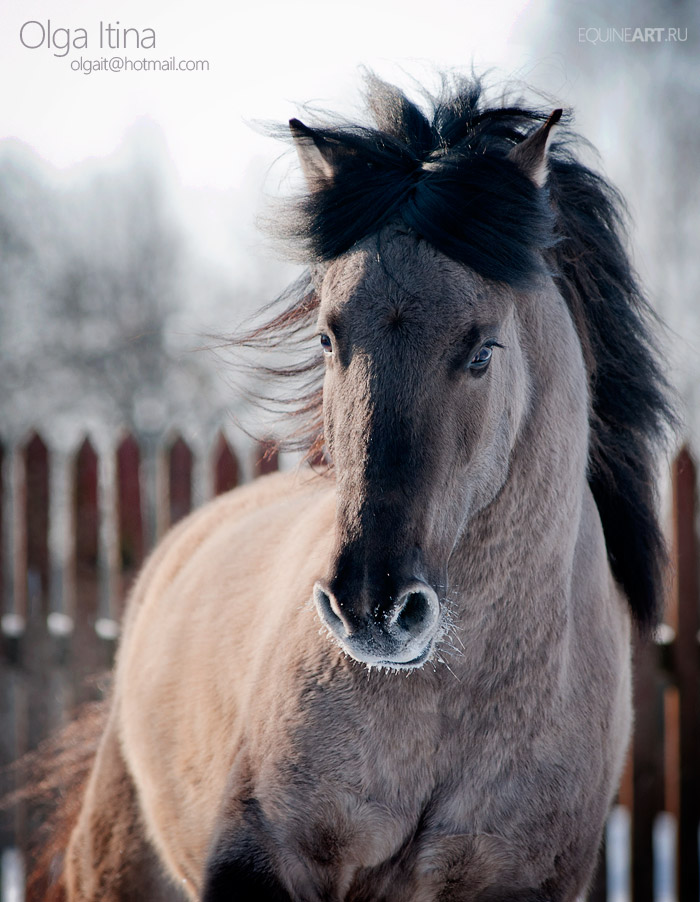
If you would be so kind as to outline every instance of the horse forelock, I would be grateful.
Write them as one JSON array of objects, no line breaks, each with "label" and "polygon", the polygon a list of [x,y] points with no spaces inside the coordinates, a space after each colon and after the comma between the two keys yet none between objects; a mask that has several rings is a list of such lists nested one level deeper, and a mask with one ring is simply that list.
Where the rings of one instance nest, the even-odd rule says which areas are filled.
[{"label": "horse forelock", "polygon": [[306,127],[306,137],[320,143],[333,155],[335,176],[281,210],[275,229],[302,262],[325,263],[338,257],[397,217],[433,246],[487,278],[511,284],[526,284],[531,276],[544,270],[540,251],[554,241],[554,220],[546,196],[507,154],[549,113],[510,106],[488,108],[482,101],[482,87],[479,79],[445,82],[441,96],[427,97],[425,110],[396,89],[371,76],[368,82],[367,101],[376,125],[370,127],[347,123]]},{"label": "horse forelock", "polygon": [[[578,159],[579,140],[566,125],[559,125],[548,154],[549,177],[545,189],[539,189],[506,157],[550,112],[506,104],[486,106],[480,79],[444,79],[442,93],[419,106],[396,88],[370,76],[367,97],[374,127],[348,123],[311,127],[314,139],[333,147],[338,176],[282,209],[277,231],[310,267],[305,276],[281,301],[284,309],[236,342],[265,346],[313,332],[319,307],[318,284],[326,267],[366,238],[397,221],[450,258],[460,262],[487,279],[520,288],[547,269],[554,278],[576,325],[588,373],[591,399],[590,484],[601,518],[613,573],[627,595],[636,621],[645,629],[657,621],[664,590],[665,552],[654,490],[656,457],[667,427],[675,423],[669,388],[659,363],[651,310],[637,281],[626,246],[625,205],[614,187]],[[318,456],[323,446],[322,397],[323,361],[315,352],[302,362],[268,370],[268,375],[303,379],[303,388],[287,406],[296,423],[290,444]]]}]

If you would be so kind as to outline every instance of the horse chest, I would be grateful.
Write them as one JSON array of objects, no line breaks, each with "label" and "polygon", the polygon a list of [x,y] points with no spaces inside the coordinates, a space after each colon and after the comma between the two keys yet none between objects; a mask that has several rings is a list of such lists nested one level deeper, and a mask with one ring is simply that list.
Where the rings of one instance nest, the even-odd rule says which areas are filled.
[{"label": "horse chest", "polygon": [[[238,834],[230,853],[235,857],[246,848],[269,849],[269,860],[258,863],[261,871],[273,871],[291,898],[309,900],[331,899],[340,902],[360,902],[367,899],[381,899],[385,902],[426,902],[437,899],[477,900],[482,890],[500,885],[509,889],[535,885],[537,868],[516,847],[503,837],[449,826],[449,804],[430,803],[421,811],[413,814],[384,800],[362,799],[339,787],[334,791],[327,787],[322,806],[312,799],[310,808],[300,805],[300,799],[287,797],[284,802],[286,817],[283,822],[268,823],[261,809],[255,804],[256,816],[245,818],[249,827],[254,820],[257,827],[246,835]],[[455,895],[442,895],[448,890]]]},{"label": "horse chest", "polygon": [[[334,743],[309,728],[296,736],[293,750],[258,775],[259,794],[248,810],[242,808],[235,847],[271,848],[272,866],[287,888],[303,899],[328,898],[345,902],[380,897],[388,902],[409,902],[436,898],[446,885],[462,886],[460,898],[468,901],[479,888],[510,881],[511,875],[534,880],[536,868],[518,842],[518,834],[527,831],[527,820],[540,817],[533,807],[523,803],[525,776],[496,750],[499,744],[486,736],[483,747],[474,742],[465,745],[460,729],[446,729],[444,713],[435,708],[432,718],[424,718],[422,731],[401,718],[401,733],[394,733],[393,725],[365,724],[364,732],[354,729],[336,736]],[[510,809],[510,827],[507,819],[498,812]]]}]

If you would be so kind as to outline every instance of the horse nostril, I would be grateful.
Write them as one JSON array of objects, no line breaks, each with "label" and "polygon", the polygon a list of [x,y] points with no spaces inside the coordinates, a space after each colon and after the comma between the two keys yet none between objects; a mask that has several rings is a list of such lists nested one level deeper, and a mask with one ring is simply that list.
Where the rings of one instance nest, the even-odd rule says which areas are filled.
[{"label": "horse nostril", "polygon": [[345,623],[334,607],[334,600],[328,591],[327,591],[317,582],[314,587],[314,599],[320,616],[323,622],[337,635],[343,635],[347,634],[347,629]]},{"label": "horse nostril", "polygon": [[400,629],[412,635],[416,636],[428,630],[435,622],[437,615],[437,599],[432,591],[420,589],[408,592],[399,600],[398,609],[394,622]]}]

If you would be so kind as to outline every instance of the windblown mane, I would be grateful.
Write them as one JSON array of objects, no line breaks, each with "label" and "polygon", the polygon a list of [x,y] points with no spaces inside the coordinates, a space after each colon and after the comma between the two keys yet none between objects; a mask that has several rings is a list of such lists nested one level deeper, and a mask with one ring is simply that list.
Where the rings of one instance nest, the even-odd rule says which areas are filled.
[{"label": "windblown mane", "polygon": [[[650,325],[654,317],[639,287],[625,247],[624,203],[614,188],[576,158],[577,140],[566,126],[559,126],[550,153],[547,189],[538,189],[506,155],[552,112],[507,105],[485,107],[479,79],[444,80],[441,94],[417,105],[396,88],[370,76],[366,95],[375,126],[332,123],[306,128],[305,136],[333,156],[336,177],[290,204],[278,221],[277,232],[309,267],[308,274],[265,311],[270,319],[235,340],[238,345],[283,349],[291,339],[297,349],[314,328],[318,304],[313,273],[397,217],[439,250],[485,277],[512,285],[523,285],[547,264],[569,308],[581,341],[590,382],[592,404],[589,482],[601,516],[612,572],[625,591],[637,623],[647,629],[656,622],[662,601],[665,548],[655,506],[655,452],[673,415]],[[318,353],[290,366],[260,367],[267,375],[302,377],[304,386],[285,402],[296,416],[295,446],[318,453],[323,444],[321,403],[322,358]]]}]

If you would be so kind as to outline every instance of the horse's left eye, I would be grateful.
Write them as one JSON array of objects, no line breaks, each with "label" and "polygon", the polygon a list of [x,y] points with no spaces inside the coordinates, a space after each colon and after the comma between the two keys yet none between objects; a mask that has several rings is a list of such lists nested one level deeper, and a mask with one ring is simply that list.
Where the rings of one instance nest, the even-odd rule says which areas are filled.
[{"label": "horse's left eye", "polygon": [[473,371],[484,371],[488,366],[492,357],[493,351],[492,346],[484,345],[471,360],[469,364],[469,369]]},{"label": "horse's left eye", "polygon": [[323,333],[320,336],[320,342],[323,349],[324,353],[328,354],[332,354],[332,342],[330,337],[327,334]]}]

